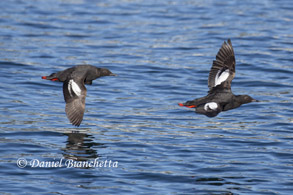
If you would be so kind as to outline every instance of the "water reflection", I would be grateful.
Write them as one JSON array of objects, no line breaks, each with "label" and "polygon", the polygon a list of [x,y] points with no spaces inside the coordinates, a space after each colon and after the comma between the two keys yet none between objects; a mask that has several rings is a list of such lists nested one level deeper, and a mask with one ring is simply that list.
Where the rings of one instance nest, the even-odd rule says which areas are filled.
[{"label": "water reflection", "polygon": [[68,137],[65,148],[62,149],[64,158],[66,159],[70,159],[76,161],[85,161],[95,159],[99,157],[98,152],[92,147],[96,146],[101,147],[105,147],[104,144],[97,143],[93,141],[93,136],[89,134],[77,132],[73,132],[71,133],[65,133]]}]

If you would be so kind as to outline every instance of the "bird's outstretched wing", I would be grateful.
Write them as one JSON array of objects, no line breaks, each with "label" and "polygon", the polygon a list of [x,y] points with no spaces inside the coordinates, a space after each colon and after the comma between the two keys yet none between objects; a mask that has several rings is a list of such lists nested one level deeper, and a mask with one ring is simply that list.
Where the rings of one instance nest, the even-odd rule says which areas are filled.
[{"label": "bird's outstretched wing", "polygon": [[215,87],[221,85],[224,81],[226,85],[222,85],[229,89],[231,88],[231,82],[233,79],[235,75],[235,63],[236,65],[235,57],[231,41],[232,40],[228,39],[227,44],[225,41],[222,45],[216,56],[216,60],[213,61],[213,64],[209,74],[208,82],[208,86],[211,90]]},{"label": "bird's outstretched wing", "polygon": [[66,104],[65,110],[68,118],[73,125],[78,126],[81,124],[85,110],[85,100],[87,91],[85,86],[83,80],[79,79],[68,78],[63,84],[63,93]]}]

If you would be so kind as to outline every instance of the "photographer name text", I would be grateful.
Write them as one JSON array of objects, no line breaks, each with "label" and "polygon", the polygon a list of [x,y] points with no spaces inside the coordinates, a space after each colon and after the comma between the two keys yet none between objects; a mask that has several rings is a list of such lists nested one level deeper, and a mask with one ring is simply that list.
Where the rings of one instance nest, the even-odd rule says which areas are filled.
[{"label": "photographer name text", "polygon": [[62,158],[59,160],[55,160],[48,161],[36,159],[28,160],[24,158],[19,158],[16,163],[19,168],[24,168],[28,166],[32,168],[59,168],[63,167],[68,168],[117,168],[118,166],[118,161],[106,160],[101,160],[97,158],[93,160],[83,161],[77,161],[70,159],[66,159]]}]

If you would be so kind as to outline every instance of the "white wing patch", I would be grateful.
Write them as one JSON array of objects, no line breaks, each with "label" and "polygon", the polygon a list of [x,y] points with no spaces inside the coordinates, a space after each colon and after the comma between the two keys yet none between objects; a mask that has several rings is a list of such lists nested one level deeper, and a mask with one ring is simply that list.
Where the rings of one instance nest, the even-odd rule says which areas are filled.
[{"label": "white wing patch", "polygon": [[230,74],[229,73],[229,69],[225,70],[225,71],[221,73],[221,70],[219,70],[215,78],[215,85],[214,87],[221,84],[222,82],[226,81]]},{"label": "white wing patch", "polygon": [[77,82],[76,84],[72,78],[71,80],[69,80],[68,86],[68,90],[71,97],[73,97],[72,92],[76,95],[79,96],[81,95],[81,90],[78,85]]},{"label": "white wing patch", "polygon": [[216,110],[218,106],[218,104],[214,102],[208,102],[210,103],[206,103],[204,106],[204,110],[208,111],[209,110]]}]

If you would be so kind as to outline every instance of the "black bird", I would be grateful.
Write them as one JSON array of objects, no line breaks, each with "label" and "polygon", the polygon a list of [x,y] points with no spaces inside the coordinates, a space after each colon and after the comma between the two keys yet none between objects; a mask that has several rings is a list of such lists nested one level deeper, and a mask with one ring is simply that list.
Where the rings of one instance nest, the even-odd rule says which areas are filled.
[{"label": "black bird", "polygon": [[228,39],[228,43],[224,42],[221,47],[216,56],[216,60],[213,61],[213,64],[209,74],[208,83],[209,91],[207,96],[183,103],[179,103],[179,106],[185,106],[191,108],[196,108],[196,113],[203,114],[209,117],[214,117],[218,115],[221,111],[225,111],[236,108],[244,104],[258,101],[247,95],[234,95],[231,90],[231,83],[235,75],[235,57],[231,41],[232,40]]},{"label": "black bird", "polygon": [[87,89],[86,91],[85,83],[91,85],[93,80],[103,76],[117,76],[105,68],[100,68],[90,65],[78,65],[56,73],[53,73],[49,76],[44,76],[41,78],[47,80],[63,82],[63,93],[66,104],[65,110],[68,118],[73,125],[78,126],[81,124],[85,110],[85,101]]}]

